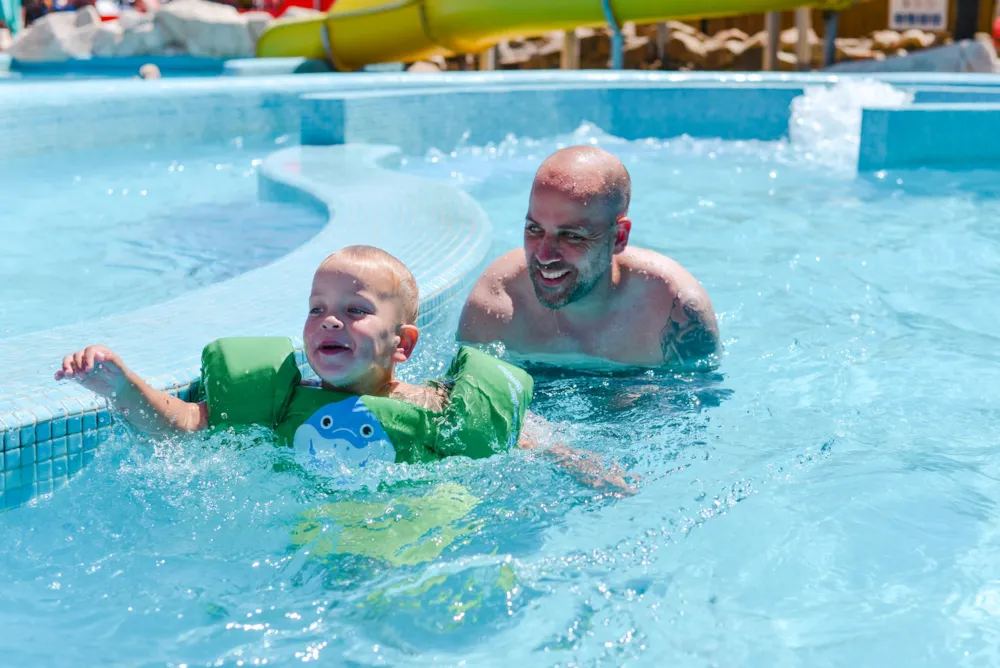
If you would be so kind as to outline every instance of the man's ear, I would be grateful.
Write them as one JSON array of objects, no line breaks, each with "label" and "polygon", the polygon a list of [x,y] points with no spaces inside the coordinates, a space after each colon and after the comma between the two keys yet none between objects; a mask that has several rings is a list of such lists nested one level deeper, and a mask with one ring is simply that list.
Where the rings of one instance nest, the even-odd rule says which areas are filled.
[{"label": "man's ear", "polygon": [[419,338],[419,331],[417,327],[413,325],[401,325],[398,332],[399,339],[393,357],[393,361],[401,363],[407,361],[413,353]]},{"label": "man's ear", "polygon": [[621,216],[616,223],[616,236],[614,248],[613,250],[614,254],[619,254],[624,251],[628,244],[632,222],[627,216]]}]

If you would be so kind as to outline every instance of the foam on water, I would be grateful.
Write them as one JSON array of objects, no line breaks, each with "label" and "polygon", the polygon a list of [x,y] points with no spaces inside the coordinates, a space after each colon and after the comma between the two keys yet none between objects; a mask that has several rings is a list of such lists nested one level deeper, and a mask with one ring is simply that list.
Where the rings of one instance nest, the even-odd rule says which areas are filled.
[{"label": "foam on water", "polygon": [[807,86],[804,95],[795,98],[792,103],[789,127],[789,139],[802,159],[821,163],[838,169],[850,171],[856,168],[860,143],[862,108],[899,108],[912,103],[914,96],[912,92],[897,89],[886,83],[872,80],[856,80],[848,79],[831,86]]}]

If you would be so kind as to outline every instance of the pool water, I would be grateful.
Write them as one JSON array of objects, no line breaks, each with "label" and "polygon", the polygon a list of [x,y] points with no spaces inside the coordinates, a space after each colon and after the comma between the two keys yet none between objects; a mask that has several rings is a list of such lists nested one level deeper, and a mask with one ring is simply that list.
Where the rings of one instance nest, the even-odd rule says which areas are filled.
[{"label": "pool water", "polygon": [[0,178],[6,197],[0,210],[3,249],[0,253],[0,339],[147,306],[270,263],[311,238],[328,220],[319,212],[294,205],[258,202],[256,169],[262,159],[287,139],[236,138],[219,144],[159,145],[102,149],[99,156],[91,152],[61,153],[58,161],[49,156],[6,159],[0,166]]},{"label": "pool water", "polygon": [[[634,176],[633,243],[672,255],[702,280],[717,308],[727,352],[717,373],[684,376],[658,372],[537,370],[535,410],[555,424],[562,442],[612,458],[641,478],[637,496],[616,499],[581,486],[537,454],[518,452],[479,462],[456,460],[368,472],[369,490],[346,495],[288,467],[289,455],[258,437],[137,441],[119,426],[90,467],[64,490],[0,515],[0,628],[0,650],[12,665],[76,666],[80,656],[102,665],[181,666],[324,665],[985,666],[1000,659],[1000,467],[997,463],[998,380],[995,298],[1000,273],[997,174],[906,172],[862,176],[802,145],[680,140],[623,142],[587,126],[573,136],[538,141],[513,138],[495,147],[469,147],[410,160],[403,169],[460,184],[478,198],[494,220],[497,252],[518,245],[532,172],[540,159],[563,143],[595,141],[620,155]],[[454,349],[457,310],[425,338],[404,376],[410,381],[441,372]]]}]

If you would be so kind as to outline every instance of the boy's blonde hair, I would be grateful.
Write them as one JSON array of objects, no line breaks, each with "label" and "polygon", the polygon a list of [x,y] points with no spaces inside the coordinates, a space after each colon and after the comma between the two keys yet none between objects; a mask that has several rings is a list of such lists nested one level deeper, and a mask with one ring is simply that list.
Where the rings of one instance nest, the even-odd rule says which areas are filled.
[{"label": "boy's blonde hair", "polygon": [[388,272],[391,278],[393,294],[387,295],[400,301],[402,324],[415,325],[417,320],[419,305],[419,295],[416,280],[408,268],[399,260],[387,252],[377,247],[365,245],[355,245],[342,248],[329,256],[324,262],[337,258],[347,259],[364,270],[379,272]]}]

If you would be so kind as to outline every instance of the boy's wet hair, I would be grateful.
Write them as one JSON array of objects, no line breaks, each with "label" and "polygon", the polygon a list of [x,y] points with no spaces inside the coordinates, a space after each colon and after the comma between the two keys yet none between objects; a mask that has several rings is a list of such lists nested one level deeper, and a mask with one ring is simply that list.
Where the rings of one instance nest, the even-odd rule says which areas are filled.
[{"label": "boy's wet hair", "polygon": [[380,272],[388,272],[392,281],[393,294],[386,296],[398,299],[401,306],[402,324],[415,325],[417,320],[419,305],[419,295],[416,280],[408,268],[399,260],[387,252],[377,247],[365,245],[354,245],[342,248],[327,258],[340,257],[355,263],[363,269]]}]

